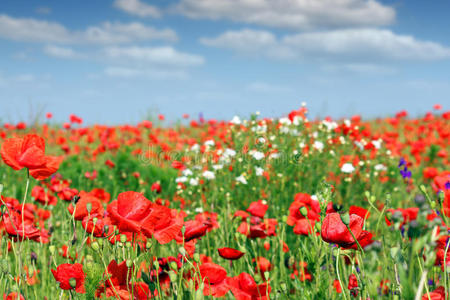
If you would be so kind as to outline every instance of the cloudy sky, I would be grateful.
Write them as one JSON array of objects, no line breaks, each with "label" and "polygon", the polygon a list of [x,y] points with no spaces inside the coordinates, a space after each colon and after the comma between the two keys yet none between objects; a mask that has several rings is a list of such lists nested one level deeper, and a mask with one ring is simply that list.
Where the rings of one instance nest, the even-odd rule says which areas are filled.
[{"label": "cloudy sky", "polygon": [[450,109],[450,1],[444,0],[218,0],[134,0],[94,1],[42,0],[38,1],[2,0],[0,6],[0,118],[4,121],[26,120],[46,112],[53,112],[57,121],[64,121],[70,113],[77,113],[89,123],[101,122],[112,123],[136,122],[152,113],[163,113],[171,120],[179,119],[184,112],[196,118],[200,112],[207,118],[231,119],[235,114],[244,116],[259,110],[264,116],[279,116],[299,107],[303,101],[307,102],[313,116],[345,116],[360,113],[367,117],[390,114],[404,108],[415,114],[429,110],[433,104],[440,103]]}]

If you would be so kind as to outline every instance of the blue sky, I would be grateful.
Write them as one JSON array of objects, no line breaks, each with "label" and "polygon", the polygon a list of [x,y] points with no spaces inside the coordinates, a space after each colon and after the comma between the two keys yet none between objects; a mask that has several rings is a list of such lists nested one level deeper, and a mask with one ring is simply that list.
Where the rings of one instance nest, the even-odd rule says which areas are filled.
[{"label": "blue sky", "polygon": [[2,0],[0,6],[0,118],[4,121],[26,121],[40,113],[53,112],[56,121],[65,121],[71,113],[79,114],[88,123],[115,123],[136,122],[151,113],[164,113],[170,121],[179,119],[184,112],[196,118],[200,112],[207,118],[231,119],[235,114],[243,116],[259,110],[263,116],[281,116],[307,102],[312,115],[340,117],[359,113],[366,117],[392,114],[405,108],[415,115],[429,110],[437,102],[450,109],[450,20],[446,15],[450,9],[450,2],[443,0],[430,1],[408,0],[389,1],[343,0],[179,0],[49,1]]}]

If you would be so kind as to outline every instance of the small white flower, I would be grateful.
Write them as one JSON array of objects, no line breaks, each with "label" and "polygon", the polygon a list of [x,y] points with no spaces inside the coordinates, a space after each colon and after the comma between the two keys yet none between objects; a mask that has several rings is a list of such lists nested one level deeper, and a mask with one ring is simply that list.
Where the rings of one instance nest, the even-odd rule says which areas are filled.
[{"label": "small white flower", "polygon": [[191,146],[190,150],[194,152],[198,152],[200,150],[200,146],[197,144],[195,144]]},{"label": "small white flower", "polygon": [[236,151],[232,149],[229,148],[225,149],[225,150],[223,155],[227,157],[234,157],[236,155]]},{"label": "small white flower", "polygon": [[264,169],[260,167],[255,167],[255,172],[256,176],[262,176],[264,172]]},{"label": "small white flower", "polygon": [[201,207],[197,207],[199,208],[195,208],[195,212],[199,213],[203,213],[203,208]]},{"label": "small white flower", "polygon": [[346,173],[353,173],[355,170],[354,166],[350,163],[345,163],[341,168],[341,172]]},{"label": "small white flower", "polygon": [[252,155],[254,159],[258,160],[258,161],[264,158],[265,157],[264,153],[263,153],[259,151],[254,151]]},{"label": "small white flower", "polygon": [[378,164],[374,166],[374,169],[377,171],[386,171],[387,169],[387,167],[382,164]]},{"label": "small white flower", "polygon": [[211,146],[211,147],[215,145],[215,144],[214,140],[208,140],[204,142],[204,145],[207,146]]},{"label": "small white flower", "polygon": [[214,165],[212,166],[214,170],[218,170],[223,169],[223,165],[215,164],[217,165]]},{"label": "small white flower", "polygon": [[186,169],[182,171],[182,174],[185,176],[189,176],[193,175],[193,173],[190,169]]},{"label": "small white flower", "polygon": [[241,183],[243,184],[247,184],[247,180],[245,179],[244,175],[241,175],[237,177],[236,180],[236,181]]},{"label": "small white flower", "polygon": [[192,178],[189,180],[189,184],[193,186],[197,186],[199,183],[199,182],[198,178]]},{"label": "small white flower", "polygon": [[234,116],[232,120],[229,122],[236,125],[240,125],[241,124],[241,120],[238,116]]},{"label": "small white flower", "polygon": [[382,140],[375,140],[373,141],[372,142],[372,143],[376,149],[380,149],[381,147]]},{"label": "small white flower", "polygon": [[324,147],[324,144],[323,143],[319,141],[315,141],[313,145],[314,148],[320,151],[322,151]]},{"label": "small white flower", "polygon": [[183,176],[181,177],[179,177],[175,179],[176,183],[183,183],[187,181],[187,177]]},{"label": "small white flower", "polygon": [[203,172],[203,176],[208,180],[216,179],[215,178],[215,174],[211,171],[207,170]]}]

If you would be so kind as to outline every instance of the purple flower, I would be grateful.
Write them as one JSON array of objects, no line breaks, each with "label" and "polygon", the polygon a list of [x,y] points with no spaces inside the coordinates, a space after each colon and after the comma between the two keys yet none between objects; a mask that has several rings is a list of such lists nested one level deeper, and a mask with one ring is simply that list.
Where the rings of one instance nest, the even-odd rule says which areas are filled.
[{"label": "purple flower", "polygon": [[403,158],[401,158],[399,162],[398,167],[399,168],[403,166],[406,166],[407,164],[406,160]]},{"label": "purple flower", "polygon": [[446,190],[450,190],[450,181],[447,181],[445,184],[445,188]]},{"label": "purple flower", "polygon": [[401,174],[403,178],[411,178],[412,175],[411,171],[408,170],[406,166],[405,166],[403,170],[400,170],[400,174]]}]

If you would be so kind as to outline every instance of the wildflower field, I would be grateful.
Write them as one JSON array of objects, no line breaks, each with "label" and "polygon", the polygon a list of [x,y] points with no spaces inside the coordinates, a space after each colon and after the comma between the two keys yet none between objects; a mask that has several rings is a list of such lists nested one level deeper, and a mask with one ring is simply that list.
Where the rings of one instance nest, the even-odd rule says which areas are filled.
[{"label": "wildflower field", "polygon": [[411,118],[405,110],[392,117],[368,120],[355,116],[340,120],[310,120],[305,106],[277,119],[265,119],[256,114],[247,119],[236,117],[228,121],[186,119],[168,126],[163,116],[135,124],[112,126],[101,125],[85,126],[81,118],[74,115],[63,125],[54,124],[49,113],[47,121],[37,124],[4,124],[0,132],[1,155],[0,170],[1,213],[0,232],[0,292],[4,299],[240,299],[449,299],[450,279],[449,221],[450,215],[450,113],[437,105],[417,118]]}]

